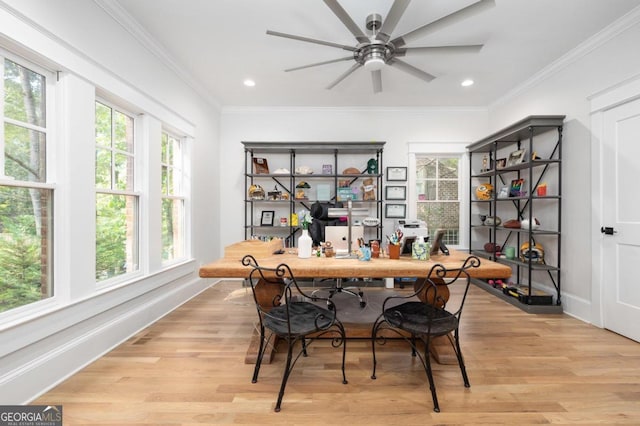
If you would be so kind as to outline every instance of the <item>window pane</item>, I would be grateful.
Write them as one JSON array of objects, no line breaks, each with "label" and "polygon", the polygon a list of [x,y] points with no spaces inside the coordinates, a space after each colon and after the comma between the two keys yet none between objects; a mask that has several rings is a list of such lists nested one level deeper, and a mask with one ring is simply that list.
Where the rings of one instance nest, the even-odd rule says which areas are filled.
[{"label": "window pane", "polygon": [[[437,229],[455,230],[458,231],[459,227],[459,202],[429,202],[427,203],[417,203],[417,213],[418,219],[424,220],[427,224],[428,228],[431,234]],[[458,241],[454,242],[450,241],[451,244],[458,244]]]},{"label": "window pane", "polygon": [[460,207],[458,190],[459,186],[459,158],[455,157],[433,156],[435,157],[424,156],[416,158],[416,186],[418,198],[416,202],[417,218],[425,221],[431,235],[438,229],[445,229],[445,243],[459,245],[459,231]]},{"label": "window pane", "polygon": [[417,188],[418,200],[436,200],[436,180],[426,180],[417,182]]},{"label": "window pane", "polygon": [[48,298],[53,296],[51,277],[52,252],[51,235],[52,231],[51,220],[51,208],[53,191],[49,189],[36,189],[0,186],[0,312]]},{"label": "window pane", "polygon": [[118,150],[133,153],[133,119],[130,117],[118,111],[114,111],[114,148]]},{"label": "window pane", "polygon": [[438,200],[458,200],[458,181],[440,181],[438,188]]},{"label": "window pane", "polygon": [[96,151],[96,187],[106,189],[111,189],[111,152],[113,151],[98,148]]},{"label": "window pane", "polygon": [[112,119],[111,115],[112,109],[109,107],[100,103],[96,102],[96,117],[95,121],[96,133],[96,144],[100,146],[111,147],[111,136],[112,134],[111,129]]},{"label": "window pane", "polygon": [[438,177],[441,179],[458,179],[458,158],[439,158],[438,161]]},{"label": "window pane", "polygon": [[163,195],[169,195],[168,189],[168,167],[166,166],[162,166],[161,169],[161,190]]},{"label": "window pane", "polygon": [[162,259],[166,261],[182,257],[184,253],[184,201],[180,199],[163,199],[162,206]]},{"label": "window pane", "polygon": [[5,69],[4,78],[4,86],[5,90],[4,99],[5,117],[9,118],[40,127],[46,127],[45,106],[46,106],[45,97],[45,77],[13,62],[5,58],[4,65]]},{"label": "window pane", "polygon": [[129,155],[116,153],[114,156],[115,163],[114,168],[114,189],[122,190],[133,191],[134,187],[133,176],[133,168],[134,158]]},{"label": "window pane", "polygon": [[46,135],[41,132],[10,124],[5,122],[5,174],[21,181],[38,182],[46,182]]},{"label": "window pane", "polygon": [[436,178],[436,160],[432,158],[417,158],[416,161],[417,171],[417,175],[416,175],[418,179],[425,178]]},{"label": "window pane", "polygon": [[96,279],[99,281],[138,270],[138,241],[137,218],[138,214],[137,197],[120,195],[104,194],[98,193],[96,197]]}]

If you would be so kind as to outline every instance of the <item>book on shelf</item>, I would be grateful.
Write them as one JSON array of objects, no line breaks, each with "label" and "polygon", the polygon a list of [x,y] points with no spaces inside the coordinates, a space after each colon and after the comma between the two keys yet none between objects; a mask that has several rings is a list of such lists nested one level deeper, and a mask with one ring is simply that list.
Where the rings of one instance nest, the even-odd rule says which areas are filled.
[{"label": "book on shelf", "polygon": [[257,174],[269,174],[269,170],[268,163],[266,158],[262,158],[254,157],[253,159],[254,173]]}]

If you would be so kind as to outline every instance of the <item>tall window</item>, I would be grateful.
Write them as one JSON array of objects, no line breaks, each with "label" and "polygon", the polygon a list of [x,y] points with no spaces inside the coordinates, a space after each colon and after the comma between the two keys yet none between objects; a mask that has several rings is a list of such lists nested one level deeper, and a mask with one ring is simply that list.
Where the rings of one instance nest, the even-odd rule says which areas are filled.
[{"label": "tall window", "polygon": [[47,114],[46,101],[47,81],[44,74],[32,70],[25,64],[5,58],[0,54],[0,76],[3,82],[0,92],[0,115],[2,119],[0,131],[0,312],[32,303],[53,296],[52,271],[52,214],[53,186],[47,183],[46,151],[47,131]]},{"label": "tall window", "polygon": [[166,262],[184,257],[185,253],[185,192],[184,145],[181,140],[163,131],[161,140],[162,150],[161,166],[162,198],[162,260]]},{"label": "tall window", "polygon": [[445,244],[459,245],[460,202],[459,197],[459,168],[460,158],[452,156],[416,156],[416,163],[417,218],[425,221],[431,235],[438,229],[446,230],[444,240]]},{"label": "tall window", "polygon": [[134,171],[135,158],[134,135],[134,118],[102,102],[96,102],[95,120],[96,138],[96,280],[101,281],[139,270],[139,194],[135,192]]}]

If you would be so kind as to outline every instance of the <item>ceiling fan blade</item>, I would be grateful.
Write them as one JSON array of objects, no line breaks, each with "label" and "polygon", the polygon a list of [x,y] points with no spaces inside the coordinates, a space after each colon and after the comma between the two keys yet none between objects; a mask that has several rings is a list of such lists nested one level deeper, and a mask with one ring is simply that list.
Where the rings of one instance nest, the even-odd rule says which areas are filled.
[{"label": "ceiling fan blade", "polygon": [[300,36],[283,33],[269,30],[267,30],[266,34],[280,37],[293,39],[295,40],[307,42],[324,45],[350,51],[355,51],[356,49],[354,47],[321,40]]},{"label": "ceiling fan blade", "polygon": [[334,81],[328,86],[327,85],[326,89],[330,90],[351,74],[357,69],[363,65],[361,64],[356,62],[352,67],[342,74]]},{"label": "ceiling fan blade", "polygon": [[495,6],[495,0],[479,0],[479,1],[457,11],[436,20],[392,40],[392,42],[396,47],[400,47],[413,40],[440,29],[447,25],[455,23],[477,14],[491,7]]},{"label": "ceiling fan blade", "polygon": [[382,75],[381,70],[376,70],[371,72],[373,87],[373,89],[374,93],[378,93],[382,92]]},{"label": "ceiling fan blade", "polygon": [[463,45],[435,46],[413,47],[402,48],[395,51],[395,56],[404,56],[408,53],[475,53],[481,50],[484,45],[480,44],[481,45]]},{"label": "ceiling fan blade", "polygon": [[348,57],[340,58],[332,60],[315,63],[297,67],[293,68],[286,69],[283,71],[287,72],[299,70],[303,69],[322,65],[339,62],[343,61],[352,60],[354,59],[352,55]]},{"label": "ceiling fan blade", "polygon": [[337,1],[338,0],[324,0],[324,2],[340,20],[349,30],[355,37],[359,43],[368,43],[370,40],[352,19]]},{"label": "ceiling fan blade", "polygon": [[410,2],[410,0],[395,0],[384,21],[379,31],[376,35],[376,39],[381,41],[385,43],[389,40],[391,35]]},{"label": "ceiling fan blade", "polygon": [[436,78],[432,75],[396,58],[391,58],[387,63],[392,66],[427,82],[429,82]]}]

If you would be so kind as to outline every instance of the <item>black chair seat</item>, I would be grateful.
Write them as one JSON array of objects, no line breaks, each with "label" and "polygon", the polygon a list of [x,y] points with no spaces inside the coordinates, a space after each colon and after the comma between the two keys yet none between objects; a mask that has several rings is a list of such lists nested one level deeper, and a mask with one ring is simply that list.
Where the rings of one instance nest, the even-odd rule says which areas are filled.
[{"label": "black chair seat", "polygon": [[[335,348],[342,347],[341,371],[343,385],[348,383],[345,375],[346,337],[344,327],[337,317],[336,307],[330,299],[308,294],[299,286],[289,266],[283,263],[275,267],[261,267],[253,256],[247,255],[242,258],[242,264],[251,268],[248,281],[251,286],[253,296],[258,315],[258,328],[260,335],[259,347],[252,382],[257,382],[262,361],[266,350],[272,347],[268,342],[277,338],[285,340],[287,344],[287,352],[283,376],[275,407],[276,412],[280,411],[288,379],[300,356],[308,356],[307,349],[312,342],[322,337],[332,337],[331,346]],[[320,301],[318,305],[306,301],[308,300]],[[299,347],[294,356],[294,348]],[[321,307],[323,302],[328,307]]]},{"label": "black chair seat", "polygon": [[[436,388],[430,361],[430,347],[435,337],[447,336],[456,355],[465,387],[470,387],[469,381],[460,346],[460,319],[471,281],[469,270],[480,266],[480,258],[470,255],[459,268],[447,268],[441,264],[433,265],[424,279],[411,295],[393,295],[386,298],[382,306],[382,312],[372,327],[371,339],[373,359],[372,379],[376,379],[377,360],[376,355],[376,343],[384,344],[385,337],[378,334],[383,330],[396,332],[409,343],[412,355],[419,357],[428,379],[435,412],[440,411]],[[463,291],[462,297],[449,303],[449,286],[459,281]],[[420,353],[417,342],[422,342],[424,352]],[[416,297],[421,301],[416,301]]]},{"label": "black chair seat", "polygon": [[[314,304],[307,302],[296,302],[288,305],[290,318],[291,336],[303,336],[318,331],[327,329],[334,321],[335,313],[329,310]],[[287,321],[287,307],[282,305],[271,309],[265,317],[265,326],[280,336],[287,336],[289,332]]]},{"label": "black chair seat", "polygon": [[432,306],[419,301],[407,302],[384,311],[384,318],[390,325],[407,331],[416,335],[429,334],[432,336],[437,336],[446,335],[458,327],[458,318],[446,310],[437,309]]}]

